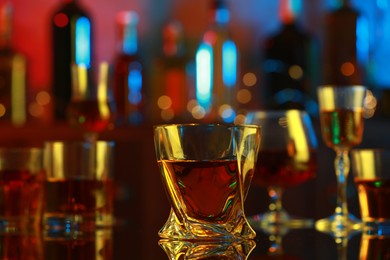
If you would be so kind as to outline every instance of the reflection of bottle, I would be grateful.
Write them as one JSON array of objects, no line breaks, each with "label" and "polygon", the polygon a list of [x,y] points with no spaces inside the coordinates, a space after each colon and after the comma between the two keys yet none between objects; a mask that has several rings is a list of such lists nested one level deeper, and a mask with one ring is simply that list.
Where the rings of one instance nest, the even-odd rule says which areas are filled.
[{"label": "reflection of bottle", "polygon": [[56,230],[49,230],[45,233],[44,240],[44,252],[45,256],[44,259],[113,259],[113,246],[112,229],[103,229],[101,230],[97,230],[93,232],[86,232],[84,233],[80,231],[73,232],[69,232],[69,230],[64,231],[64,232]]},{"label": "reflection of bottle", "polygon": [[28,259],[41,260],[45,259],[43,249],[43,244],[42,237],[39,232],[32,234],[28,232],[24,233],[12,232],[3,232],[0,236],[0,259]]},{"label": "reflection of bottle", "polygon": [[145,86],[144,67],[140,59],[138,49],[138,34],[137,29],[139,17],[137,13],[130,11],[123,11],[117,14],[118,36],[118,52],[115,61],[114,75],[113,92],[117,110],[116,113],[118,125],[124,125],[129,124],[136,125],[145,121]]},{"label": "reflection of bottle", "polygon": [[53,65],[52,73],[53,89],[55,100],[55,118],[59,120],[66,120],[66,109],[71,97],[71,64],[83,65],[90,67],[92,60],[92,35],[93,31],[91,18],[87,11],[79,4],[77,0],[64,0],[61,4],[55,11],[52,17],[52,49],[53,53],[52,58]]},{"label": "reflection of bottle", "polygon": [[310,95],[312,81],[314,77],[312,71],[309,70],[310,66],[309,62],[312,58],[311,50],[313,46],[312,36],[305,32],[299,25],[296,19],[301,4],[299,0],[280,0],[279,7],[279,17],[282,24],[280,30],[274,35],[266,39],[265,43],[263,64],[262,67],[264,74],[266,89],[266,97],[271,98],[266,101],[268,107],[272,109],[290,109],[290,108],[311,110]]},{"label": "reflection of bottle", "polygon": [[0,122],[10,122],[15,125],[20,125],[26,122],[26,60],[23,55],[13,50],[11,44],[12,7],[9,1],[8,1],[1,6],[0,12]]},{"label": "reflection of bottle", "polygon": [[196,97],[199,105],[197,113],[193,113],[193,116],[198,119],[229,122],[234,120],[236,113],[236,94],[238,70],[238,51],[235,42],[230,38],[227,26],[229,21],[229,11],[224,0],[213,0],[211,7],[212,22],[204,33],[203,37],[196,54]]},{"label": "reflection of bottle", "polygon": [[153,77],[154,81],[152,85],[155,87],[153,94],[152,105],[154,109],[152,114],[156,121],[174,121],[175,119],[186,120],[186,114],[189,95],[188,91],[191,91],[193,83],[191,82],[190,67],[190,62],[186,52],[182,25],[176,21],[171,21],[164,26],[162,32],[163,36],[162,53],[160,57],[156,60],[154,68]]},{"label": "reflection of bottle", "polygon": [[[323,51],[323,84],[329,84],[348,85],[361,84],[364,79],[362,67],[362,63],[367,58],[368,48],[368,30],[364,18],[360,16],[358,12],[350,6],[349,1],[343,0],[340,8],[330,12],[326,15],[325,20]],[[362,38],[358,37],[360,34]]]}]

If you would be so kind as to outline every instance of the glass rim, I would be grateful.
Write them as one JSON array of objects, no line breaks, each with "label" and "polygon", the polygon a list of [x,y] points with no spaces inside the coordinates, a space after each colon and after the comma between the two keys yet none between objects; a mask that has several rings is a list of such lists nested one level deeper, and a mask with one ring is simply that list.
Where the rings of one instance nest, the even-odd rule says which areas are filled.
[{"label": "glass rim", "polygon": [[324,84],[326,85],[321,85],[317,86],[318,89],[333,88],[331,89],[338,88],[342,89],[349,88],[360,88],[364,90],[368,89],[367,88],[367,86],[359,84],[349,84],[351,85],[345,84]]},{"label": "glass rim", "polygon": [[350,150],[351,154],[354,153],[370,152],[373,153],[383,153],[390,154],[390,149],[382,148],[355,148]]},{"label": "glass rim", "polygon": [[11,152],[15,153],[16,152],[41,152],[43,151],[43,147],[0,147],[0,153]]},{"label": "glass rim", "polygon": [[281,110],[275,109],[267,109],[261,110],[262,109],[258,110],[248,110],[245,114],[245,115],[261,113],[278,114],[284,114],[288,112],[297,112],[304,115],[304,114],[308,115],[308,112],[306,110],[294,109],[279,109]]},{"label": "glass rim", "polygon": [[85,144],[94,144],[92,143],[101,144],[107,144],[113,146],[114,146],[116,142],[115,141],[107,140],[98,140],[94,142],[90,142],[85,140],[52,140],[50,141],[46,141],[45,140],[44,145],[61,144],[65,144],[63,145],[70,144],[75,145],[80,144],[84,145]]},{"label": "glass rim", "polygon": [[172,124],[167,124],[153,125],[153,129],[165,128],[170,127],[201,127],[199,126],[207,127],[212,126],[225,127],[229,128],[230,127],[239,127],[243,128],[244,127],[259,128],[260,130],[261,126],[254,124],[244,124],[246,123],[240,124],[235,124],[215,123],[174,123]]}]

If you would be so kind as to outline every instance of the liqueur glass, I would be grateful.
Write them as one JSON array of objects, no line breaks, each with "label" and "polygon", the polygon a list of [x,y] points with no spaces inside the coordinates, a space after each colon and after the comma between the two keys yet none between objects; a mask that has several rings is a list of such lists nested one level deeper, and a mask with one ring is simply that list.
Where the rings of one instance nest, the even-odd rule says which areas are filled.
[{"label": "liqueur glass", "polygon": [[262,129],[262,140],[252,184],[261,187],[267,188],[270,199],[269,209],[267,212],[258,214],[249,219],[252,226],[263,229],[269,233],[274,233],[274,231],[283,227],[300,227],[311,226],[314,222],[310,219],[304,219],[293,217],[283,208],[282,201],[282,195],[284,190],[301,184],[311,179],[315,178],[317,166],[317,139],[309,116],[305,111],[295,110],[267,110],[263,111],[251,111],[247,113],[245,123],[260,125]]},{"label": "liqueur glass", "polygon": [[244,200],[248,191],[256,162],[260,140],[260,127],[247,125],[238,126],[217,124],[175,124],[171,125],[162,125],[154,127],[154,137],[157,162],[161,172],[162,181],[171,206],[170,216],[159,233],[160,238],[184,240],[230,240],[228,241],[251,239],[255,238],[255,233],[247,221],[244,211]]},{"label": "liqueur glass", "polygon": [[364,101],[366,94],[366,87],[359,85],[350,85],[344,86],[327,85],[319,87],[317,91],[320,113],[320,117],[322,137],[326,145],[335,151],[336,157],[334,162],[335,172],[337,179],[337,204],[334,212],[331,216],[316,221],[316,226],[317,230],[330,233],[339,233],[352,232],[361,228],[361,221],[353,215],[348,212],[348,208],[346,194],[347,181],[350,168],[349,152],[351,148],[361,143],[364,126]]},{"label": "liqueur glass", "polygon": [[109,65],[105,62],[101,62],[99,68],[98,78],[96,81],[95,78],[94,71],[82,64],[77,65],[75,64],[72,65],[72,93],[70,102],[67,108],[67,116],[70,125],[81,130],[83,133],[86,140],[92,142],[97,140],[98,134],[102,132],[113,125],[112,122],[113,113],[109,89]]}]

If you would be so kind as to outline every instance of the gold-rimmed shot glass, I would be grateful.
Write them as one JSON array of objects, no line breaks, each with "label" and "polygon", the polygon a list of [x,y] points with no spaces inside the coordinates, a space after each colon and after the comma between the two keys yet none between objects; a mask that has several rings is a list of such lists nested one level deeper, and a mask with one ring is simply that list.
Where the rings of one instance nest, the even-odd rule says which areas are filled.
[{"label": "gold-rimmed shot glass", "polygon": [[87,231],[93,231],[99,228],[111,227],[114,221],[113,216],[113,167],[114,143],[109,141],[98,141],[94,142],[82,141],[53,141],[45,143],[44,159],[45,167],[47,174],[45,183],[46,197],[44,212],[44,228],[50,231],[55,230],[59,232]]}]

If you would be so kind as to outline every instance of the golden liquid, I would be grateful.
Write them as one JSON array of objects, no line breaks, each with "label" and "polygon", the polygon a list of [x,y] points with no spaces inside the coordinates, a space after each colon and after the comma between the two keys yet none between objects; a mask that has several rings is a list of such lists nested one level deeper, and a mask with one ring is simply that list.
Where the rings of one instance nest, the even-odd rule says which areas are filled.
[{"label": "golden liquid", "polygon": [[323,138],[327,146],[333,148],[338,148],[347,149],[357,145],[361,143],[363,132],[364,124],[363,113],[363,109],[356,110],[340,109],[329,111],[321,111],[320,114]]}]

